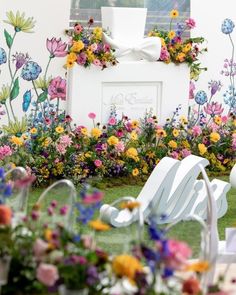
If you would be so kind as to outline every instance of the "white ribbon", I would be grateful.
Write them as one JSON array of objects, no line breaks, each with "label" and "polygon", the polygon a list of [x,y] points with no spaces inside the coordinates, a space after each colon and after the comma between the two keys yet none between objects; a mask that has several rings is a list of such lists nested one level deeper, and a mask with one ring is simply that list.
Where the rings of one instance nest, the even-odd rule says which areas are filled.
[{"label": "white ribbon", "polygon": [[143,39],[140,43],[133,46],[132,47],[124,44],[118,40],[113,39],[107,35],[108,34],[103,33],[104,41],[110,45],[110,46],[116,50],[114,55],[118,58],[126,55],[132,53],[139,59],[144,59],[150,61],[156,61],[160,58],[161,48],[161,41],[159,37],[148,37]]}]

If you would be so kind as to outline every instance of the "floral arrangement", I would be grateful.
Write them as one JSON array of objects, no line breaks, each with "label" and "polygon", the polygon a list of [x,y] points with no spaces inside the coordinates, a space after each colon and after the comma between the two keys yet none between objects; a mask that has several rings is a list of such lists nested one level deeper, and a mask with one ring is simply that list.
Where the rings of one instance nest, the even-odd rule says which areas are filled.
[{"label": "floral arrangement", "polygon": [[198,58],[200,54],[204,53],[208,49],[204,48],[201,49],[199,45],[205,41],[203,37],[191,38],[184,38],[183,34],[188,30],[194,29],[196,25],[195,19],[189,18],[184,21],[186,22],[177,23],[175,29],[173,29],[173,21],[178,18],[179,14],[178,10],[175,9],[170,12],[170,22],[169,31],[160,30],[156,27],[147,35],[151,36],[160,37],[162,42],[162,46],[160,60],[166,63],[172,62],[176,64],[185,63],[190,67],[191,71],[191,79],[197,80],[199,75],[200,75],[201,71],[206,70],[206,68],[202,68],[200,62]]},{"label": "floral arrangement", "polygon": [[67,59],[67,68],[70,68],[76,63],[86,68],[92,64],[99,67],[103,69],[111,65],[113,66],[117,64],[117,61],[114,55],[114,51],[109,44],[104,43],[102,33],[103,33],[102,28],[96,27],[91,30],[91,25],[95,22],[91,18],[88,23],[88,27],[86,30],[80,23],[75,23],[73,31],[66,31],[70,38]]},{"label": "floral arrangement", "polygon": [[[191,263],[187,262],[192,252],[188,245],[184,242],[171,239],[167,237],[167,229],[159,229],[151,217],[148,231],[151,242],[148,246],[142,242],[136,241],[130,253],[123,253],[113,256],[97,246],[95,234],[90,235],[83,233],[84,226],[88,225],[93,232],[107,231],[111,227],[99,220],[94,220],[94,212],[100,205],[103,195],[100,191],[84,186],[77,201],[74,205],[77,212],[77,223],[76,230],[70,231],[58,220],[55,224],[53,217],[58,211],[64,216],[68,211],[60,209],[57,200],[51,201],[47,210],[48,218],[46,223],[45,215],[41,216],[40,207],[36,204],[27,216],[22,216],[18,223],[14,223],[14,215],[18,212],[12,212],[11,208],[5,204],[0,205],[0,236],[1,240],[0,251],[0,276],[5,279],[2,283],[2,294],[28,294],[69,294],[73,292],[80,294],[161,294],[165,295],[172,294],[200,295],[206,294],[211,295],[223,292],[220,284],[208,288],[201,283],[201,279],[211,267],[207,261],[201,260]],[[122,207],[131,210],[138,205],[136,201],[133,207],[129,201],[128,203],[122,203]]]}]

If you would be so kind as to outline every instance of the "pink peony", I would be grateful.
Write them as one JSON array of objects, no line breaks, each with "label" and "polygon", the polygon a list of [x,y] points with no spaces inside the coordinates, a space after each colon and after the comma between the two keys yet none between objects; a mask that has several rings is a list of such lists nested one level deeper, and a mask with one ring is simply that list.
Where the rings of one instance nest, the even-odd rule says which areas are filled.
[{"label": "pink peony", "polygon": [[54,286],[56,282],[59,278],[58,270],[56,266],[50,264],[42,263],[41,263],[37,269],[36,276],[39,281],[43,284],[48,287],[50,287]]},{"label": "pink peony", "polygon": [[43,240],[38,238],[35,242],[33,246],[33,250],[34,254],[35,255],[37,259],[39,259],[45,254],[49,247],[49,244],[47,243]]},{"label": "pink peony", "polygon": [[114,117],[110,117],[108,121],[108,124],[112,126],[114,126],[116,123],[116,119]]},{"label": "pink peony", "polygon": [[94,162],[94,165],[97,167],[101,167],[102,165],[102,161],[98,159],[97,158]]},{"label": "pink peony", "polygon": [[58,98],[60,98],[62,100],[66,100],[66,80],[61,78],[59,75],[58,77],[54,78],[50,83],[48,88],[48,92],[50,96],[51,99]]},{"label": "pink peony", "polygon": [[51,39],[52,40],[47,39],[46,44],[47,49],[50,53],[52,58],[55,57],[65,57],[67,54],[67,49],[66,51],[67,45],[65,42],[62,42],[61,38],[57,39],[55,37]]},{"label": "pink peony", "polygon": [[10,146],[6,145],[2,146],[0,146],[0,160],[3,160],[5,157],[13,155],[12,154],[12,150]]},{"label": "pink peony", "polygon": [[196,125],[196,127],[195,125],[192,129],[192,133],[194,137],[196,137],[202,134],[202,130],[201,127]]},{"label": "pink peony", "polygon": [[185,23],[189,29],[192,29],[196,27],[196,23],[194,19],[190,18],[186,20]]},{"label": "pink peony", "polygon": [[92,112],[88,114],[88,117],[91,119],[95,119],[96,118],[96,114]]},{"label": "pink peony", "polygon": [[125,149],[125,144],[121,141],[119,142],[115,145],[115,150],[118,152],[123,152]]},{"label": "pink peony", "polygon": [[189,259],[192,254],[192,251],[190,247],[184,242],[179,241],[170,239],[169,241],[168,239],[168,246],[169,254],[167,260],[168,265],[176,269],[180,269],[186,262],[188,258]]}]

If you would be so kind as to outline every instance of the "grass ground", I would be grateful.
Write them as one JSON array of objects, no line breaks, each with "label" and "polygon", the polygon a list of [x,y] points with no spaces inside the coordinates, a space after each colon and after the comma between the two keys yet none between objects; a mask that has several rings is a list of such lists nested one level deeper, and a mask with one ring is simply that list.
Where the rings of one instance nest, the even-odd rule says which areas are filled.
[{"label": "grass ground", "polygon": [[[115,253],[128,250],[129,244],[136,237],[137,233],[137,228],[135,224],[130,226],[130,227],[118,229],[114,228],[107,232],[101,233],[96,236],[98,244],[110,252]],[[200,243],[200,227],[198,223],[193,221],[186,221],[180,223],[173,228],[170,233],[171,237],[174,237],[181,240],[187,241],[191,246],[195,255],[197,255],[199,251]],[[228,204],[228,210],[226,215],[219,220],[218,225],[219,234],[221,239],[225,239],[224,238],[225,227],[231,227],[236,225],[236,189],[231,189],[227,196]],[[108,188],[104,190],[105,194],[104,203],[110,204],[116,199],[122,196],[132,196],[136,197],[139,193],[142,187],[139,185],[124,185],[118,187]],[[37,199],[42,192],[42,189],[35,189],[31,192],[29,202],[30,206],[35,203]],[[58,191],[51,196],[50,195],[49,199],[55,199],[60,198]],[[145,231],[144,238],[148,244],[148,237]],[[219,178],[223,180],[228,181],[228,177],[223,177]]]}]

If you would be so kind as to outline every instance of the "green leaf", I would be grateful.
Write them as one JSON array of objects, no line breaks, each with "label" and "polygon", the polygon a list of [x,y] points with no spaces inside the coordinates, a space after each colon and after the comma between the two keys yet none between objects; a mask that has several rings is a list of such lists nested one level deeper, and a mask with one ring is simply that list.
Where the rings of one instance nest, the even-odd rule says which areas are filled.
[{"label": "green leaf", "polygon": [[48,92],[47,90],[43,92],[39,95],[37,102],[40,103],[44,102],[47,98]]},{"label": "green leaf", "polygon": [[4,34],[5,38],[8,48],[12,48],[11,47],[13,43],[13,39],[11,35],[4,29]]},{"label": "green leaf", "polygon": [[10,94],[10,99],[11,101],[15,99],[19,94],[19,78],[17,78],[14,82],[14,84]]}]

